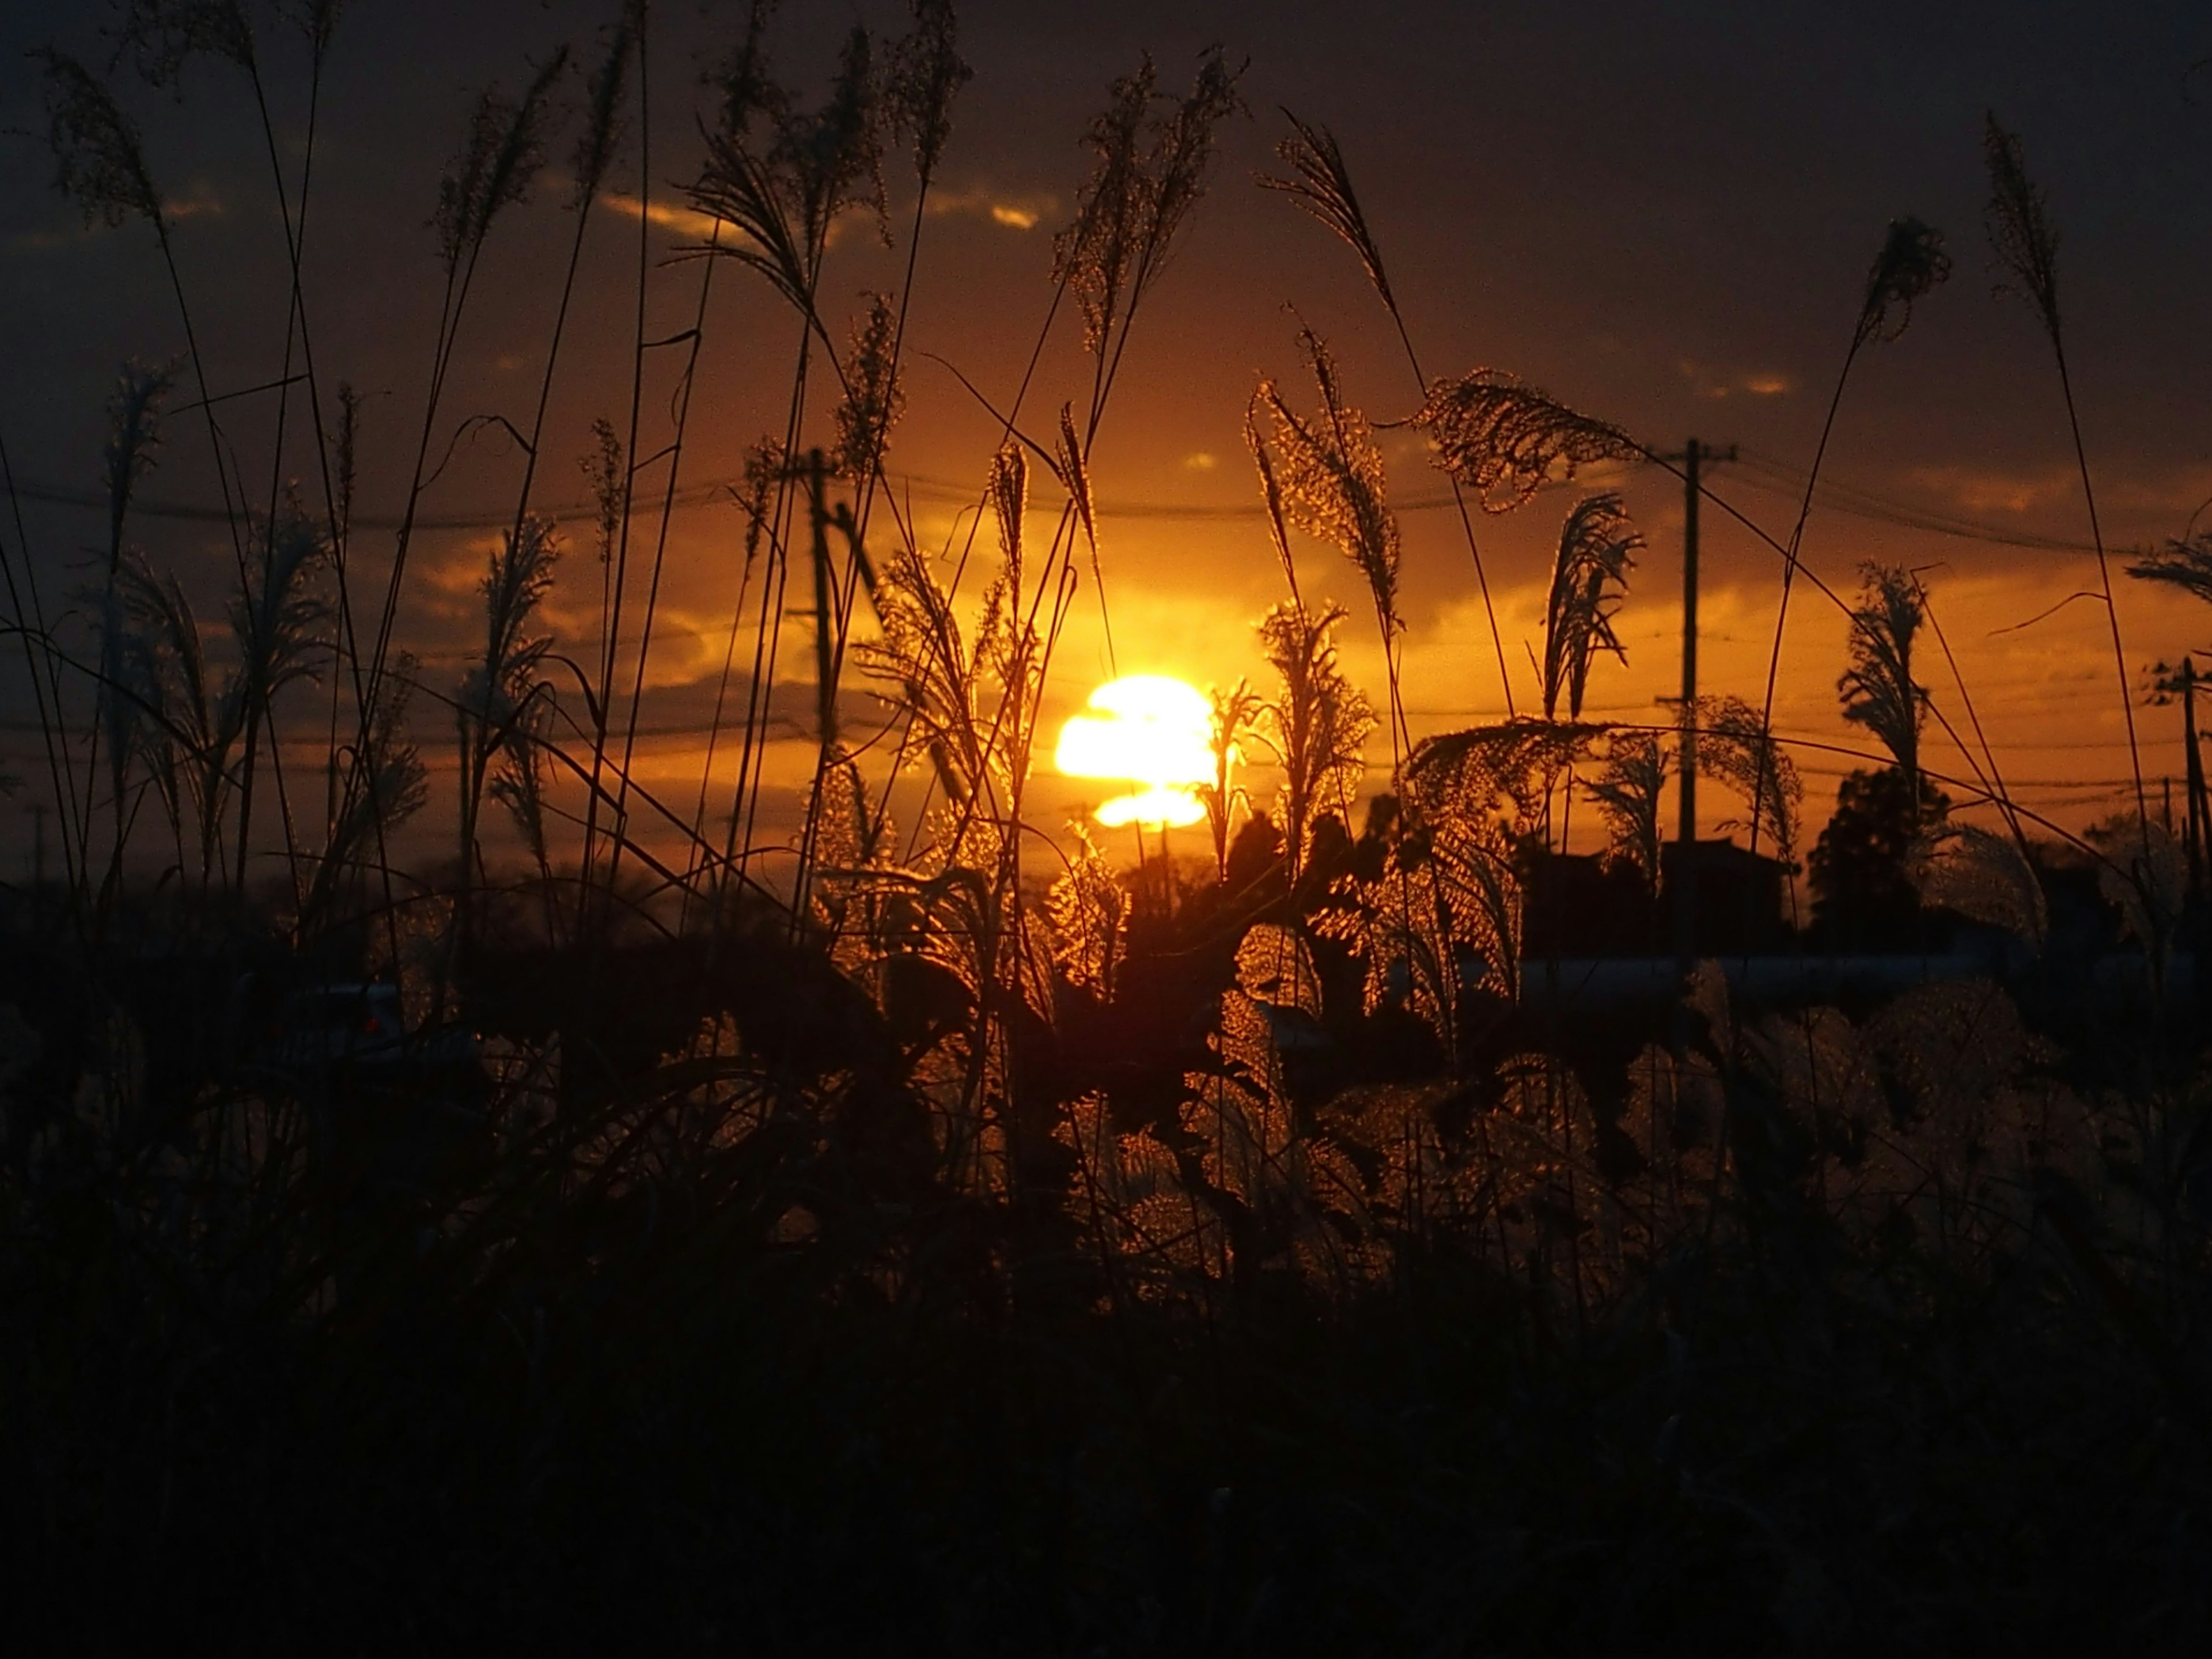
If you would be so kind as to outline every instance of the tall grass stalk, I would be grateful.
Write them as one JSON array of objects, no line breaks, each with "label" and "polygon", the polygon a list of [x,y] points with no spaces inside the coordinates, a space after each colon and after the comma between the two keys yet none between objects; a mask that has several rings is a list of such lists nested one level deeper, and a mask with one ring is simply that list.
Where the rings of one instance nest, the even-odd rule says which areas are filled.
[{"label": "tall grass stalk", "polygon": [[[595,874],[596,839],[623,617],[625,605],[629,546],[635,514],[645,368],[648,351],[647,310],[650,288],[652,218],[650,58],[646,9],[641,3],[632,13],[636,23],[636,88],[638,118],[638,235],[634,285],[635,320],[630,361],[630,392],[626,447],[630,463],[623,476],[620,513],[611,569],[611,600],[606,632],[601,641],[598,694],[592,707],[592,790],[587,799],[580,861],[580,916],[588,920]],[[611,888],[623,831],[618,807],[608,878]]]},{"label": "tall grass stalk", "polygon": [[[883,339],[884,311],[878,297],[865,328],[855,332],[853,368],[839,369],[845,398],[838,411],[844,470],[854,478],[856,501],[847,526],[849,556],[831,660],[826,676],[828,706],[834,707],[861,585],[872,595],[875,584],[866,549],[890,432],[902,409],[902,366],[923,230],[932,190],[951,134],[952,102],[974,72],[958,53],[957,21],[949,0],[911,0],[915,27],[895,46],[883,99],[888,126],[910,138],[916,183],[915,203],[908,230],[904,270],[887,345]],[[793,920],[805,914],[821,799],[831,757],[824,744],[811,793],[799,866],[799,890]],[[1066,457],[1063,468],[1087,507],[1086,472],[1063,410]],[[1095,527],[1088,512],[1094,580],[1099,574]],[[902,524],[899,533],[910,544],[912,533]]]},{"label": "tall grass stalk", "polygon": [[[77,60],[50,45],[30,54],[42,67],[48,143],[56,162],[55,185],[76,202],[88,223],[95,216],[117,227],[132,216],[143,220],[152,229],[185,338],[240,591],[249,586],[246,532],[240,520],[243,482],[234,480],[215,413],[216,404],[178,261],[167,208],[147,164],[139,129],[107,86]],[[89,801],[79,822],[79,868],[88,872]]]},{"label": "tall grass stalk", "polygon": [[[1948,278],[1952,266],[1939,233],[1914,217],[1892,221],[1882,247],[1869,269],[1858,318],[1832,390],[1785,554],[1783,580],[1762,703],[1762,719],[1771,727],[1790,603],[1802,553],[1802,539],[1820,475],[1851,371],[1863,349],[1872,341],[1899,339],[1909,325],[1913,305]],[[1758,850],[1755,830],[1751,850]]]},{"label": "tall grass stalk", "polygon": [[[1430,387],[1337,142],[1327,128],[1310,125],[1286,109],[1282,112],[1292,128],[1292,136],[1278,143],[1277,154],[1297,175],[1291,179],[1262,174],[1257,180],[1263,188],[1282,192],[1352,249],[1391,320],[1419,392],[1425,397]],[[1511,676],[1484,562],[1461,481],[1456,475],[1447,474],[1455,507],[1474,568],[1492,642],[1507,716],[1517,714]]]},{"label": "tall grass stalk", "polygon": [[7,489],[17,553],[24,567],[19,585],[15,560],[0,543],[0,576],[7,588],[14,632],[22,650],[26,672],[31,684],[50,782],[58,817],[66,885],[72,899],[68,912],[81,928],[84,910],[85,876],[77,852],[79,817],[89,813],[89,803],[79,803],[68,741],[58,668],[21,511],[21,499],[4,436],[0,434],[0,477]]},{"label": "tall grass stalk", "polygon": [[[643,18],[641,0],[626,0],[612,27],[605,53],[587,81],[585,123],[571,156],[572,186],[568,205],[574,220],[528,436],[521,444],[525,463],[506,543],[511,558],[524,543],[553,387],[565,340],[586,235],[595,204],[618,146],[623,89],[634,56],[641,49]],[[472,889],[478,872],[473,832],[485,781],[480,766],[472,773],[465,766],[462,780],[463,853],[456,903],[459,919],[456,936],[464,953],[473,922]],[[496,650],[487,657],[487,688],[501,683]],[[549,874],[540,830],[532,846],[543,877]],[[641,224],[644,225],[647,198],[641,196]],[[534,758],[526,775],[535,783]],[[501,631],[494,621],[495,641]]]},{"label": "tall grass stalk", "polygon": [[[341,816],[351,816],[357,794],[369,791],[366,816],[379,841],[379,862],[387,918],[393,913],[389,860],[382,842],[388,805],[374,798],[379,778],[373,757],[400,600],[422,501],[431,477],[430,451],[482,251],[493,227],[507,208],[526,198],[540,166],[555,87],[566,72],[569,54],[566,46],[556,49],[517,100],[510,100],[493,88],[480,94],[465,137],[441,178],[438,208],[433,222],[439,240],[443,289],[419,428],[396,543],[359,702],[353,760],[348,772]],[[395,921],[390,939],[396,965],[399,951]]]},{"label": "tall grass stalk", "polygon": [[2002,127],[1992,111],[1986,118],[1983,151],[1991,192],[1984,220],[1992,252],[2009,279],[2001,289],[2014,291],[2027,303],[2043,328],[2057,373],[2096,555],[2129,747],[2138,825],[2146,864],[2151,856],[2148,804],[2134,714],[2133,696],[2095,496],[2070,379],[2057,287],[2057,231],[2050,219],[2046,193],[2027,175],[2021,138]]}]

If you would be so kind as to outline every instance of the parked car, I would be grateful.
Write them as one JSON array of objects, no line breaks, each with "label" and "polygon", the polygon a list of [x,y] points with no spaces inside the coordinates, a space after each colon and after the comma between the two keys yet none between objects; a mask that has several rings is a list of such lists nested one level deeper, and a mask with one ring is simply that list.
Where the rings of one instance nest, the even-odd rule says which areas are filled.
[{"label": "parked car", "polygon": [[265,1063],[289,1075],[342,1073],[362,1082],[388,1085],[478,1071],[481,1045],[472,1034],[454,1029],[409,1032],[398,986],[380,981],[332,982],[294,990],[283,999],[265,1054]]}]

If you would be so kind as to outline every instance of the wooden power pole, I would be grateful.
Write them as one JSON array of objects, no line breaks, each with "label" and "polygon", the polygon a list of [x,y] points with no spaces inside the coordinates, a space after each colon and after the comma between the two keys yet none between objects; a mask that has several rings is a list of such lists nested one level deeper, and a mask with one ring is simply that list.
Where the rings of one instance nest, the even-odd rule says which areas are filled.
[{"label": "wooden power pole", "polygon": [[1685,486],[1682,665],[1678,753],[1679,790],[1677,860],[1672,888],[1673,932],[1677,958],[1686,965],[1695,955],[1698,734],[1697,714],[1699,563],[1699,515],[1702,470],[1707,462],[1735,459],[1735,446],[1717,451],[1690,437],[1680,459]]}]

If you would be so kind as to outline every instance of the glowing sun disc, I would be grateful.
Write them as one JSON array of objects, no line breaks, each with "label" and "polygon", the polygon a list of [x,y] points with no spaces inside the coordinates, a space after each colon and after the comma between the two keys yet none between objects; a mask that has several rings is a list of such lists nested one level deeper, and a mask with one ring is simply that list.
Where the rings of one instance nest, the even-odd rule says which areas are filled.
[{"label": "glowing sun disc", "polygon": [[1163,676],[1128,676],[1098,687],[1087,700],[1086,710],[1071,718],[1062,729],[1055,753],[1055,766],[1064,775],[1124,781],[1139,787],[1131,793],[1107,801],[1095,814],[1101,824],[1187,825],[1201,820],[1206,811],[1190,787],[1212,780],[1215,764],[1211,750],[1211,709],[1204,696],[1182,680]]},{"label": "glowing sun disc", "polygon": [[1135,823],[1148,828],[1187,826],[1201,821],[1206,816],[1204,804],[1192,791],[1183,788],[1158,787],[1109,799],[1092,814],[1097,822],[1109,828],[1120,828]]}]

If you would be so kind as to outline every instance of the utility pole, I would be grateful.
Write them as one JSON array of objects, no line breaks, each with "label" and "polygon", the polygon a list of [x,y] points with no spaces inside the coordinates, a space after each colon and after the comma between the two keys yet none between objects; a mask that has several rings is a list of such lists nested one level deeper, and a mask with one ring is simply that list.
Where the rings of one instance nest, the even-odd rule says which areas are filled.
[{"label": "utility pole", "polygon": [[808,452],[807,473],[814,584],[814,611],[818,743],[824,767],[837,742],[835,659],[836,616],[835,586],[826,532],[830,519],[826,503],[826,459],[819,447]]},{"label": "utility pole", "polygon": [[2184,708],[2185,746],[2186,830],[2185,837],[2191,894],[2203,891],[2205,857],[2212,848],[2208,846],[2208,836],[2212,836],[2212,805],[2207,802],[2205,780],[2194,707],[2195,687],[2197,682],[2191,656],[2183,656],[2179,677]]},{"label": "utility pole", "polygon": [[1695,954],[1698,729],[1697,726],[1699,560],[1699,514],[1702,469],[1707,462],[1734,460],[1735,445],[1719,452],[1691,437],[1680,457],[1664,458],[1681,462],[1685,488],[1682,669],[1678,750],[1679,793],[1677,851],[1672,907],[1674,944],[1678,959],[1686,966]]}]

